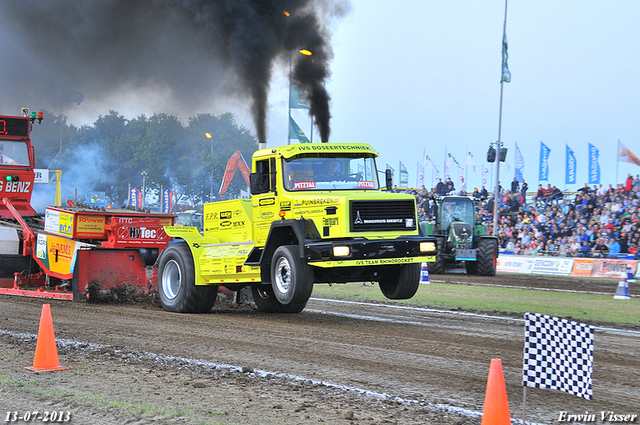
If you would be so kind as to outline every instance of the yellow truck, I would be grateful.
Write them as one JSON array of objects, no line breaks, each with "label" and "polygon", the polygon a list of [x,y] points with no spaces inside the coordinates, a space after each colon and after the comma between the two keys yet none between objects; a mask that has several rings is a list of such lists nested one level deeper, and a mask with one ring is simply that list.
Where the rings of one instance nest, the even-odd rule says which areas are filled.
[{"label": "yellow truck", "polygon": [[162,306],[169,311],[191,313],[209,312],[215,302],[219,285],[235,291],[250,285],[255,304],[262,312],[299,313],[304,309],[316,283],[377,282],[383,294],[390,299],[408,299],[414,296],[419,286],[422,263],[436,261],[437,241],[434,237],[421,235],[417,220],[415,196],[391,192],[391,170],[384,172],[387,191],[381,191],[375,159],[379,155],[370,145],[361,143],[306,143],[258,150],[252,157],[250,181],[251,198],[208,203],[204,205],[204,227],[202,235],[195,227],[165,226],[165,232],[175,240],[158,258],[158,291]]}]

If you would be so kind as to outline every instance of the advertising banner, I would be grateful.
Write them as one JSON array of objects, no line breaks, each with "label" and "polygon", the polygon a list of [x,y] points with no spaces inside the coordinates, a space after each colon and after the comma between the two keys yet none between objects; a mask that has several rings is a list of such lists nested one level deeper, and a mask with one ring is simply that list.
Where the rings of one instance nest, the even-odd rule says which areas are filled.
[{"label": "advertising banner", "polygon": [[635,275],[635,268],[636,270],[637,261],[631,260],[600,259],[594,259],[594,265],[591,276],[598,277],[604,277],[627,278],[627,267],[631,265],[632,271]]},{"label": "advertising banner", "polygon": [[564,275],[569,276],[573,267],[573,259],[564,257],[533,257],[533,264],[531,273],[544,274]]},{"label": "advertising banner", "polygon": [[575,258],[574,261],[573,269],[570,276],[579,276],[586,277],[591,276],[594,264],[594,259],[588,258]]},{"label": "advertising banner", "polygon": [[512,255],[503,255],[498,257],[497,262],[497,270],[502,272],[521,273],[531,273],[532,269],[532,258]]}]

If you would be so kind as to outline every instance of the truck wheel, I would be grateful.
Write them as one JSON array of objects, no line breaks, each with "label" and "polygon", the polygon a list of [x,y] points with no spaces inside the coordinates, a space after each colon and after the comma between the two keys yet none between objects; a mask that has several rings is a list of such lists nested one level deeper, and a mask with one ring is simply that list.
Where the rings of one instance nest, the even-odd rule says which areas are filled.
[{"label": "truck wheel", "polygon": [[189,248],[185,242],[173,244],[163,252],[159,261],[157,286],[161,304],[165,310],[180,313],[206,313],[210,311],[214,304],[217,296],[218,286],[195,286],[195,270],[192,256]]},{"label": "truck wheel", "polygon": [[496,269],[498,250],[498,245],[496,239],[480,239],[478,246],[477,257],[477,271],[480,276],[492,276],[496,274]]},{"label": "truck wheel", "polygon": [[436,261],[427,263],[428,267],[429,274],[443,274],[445,271],[445,267],[442,255],[442,251],[444,250],[444,240],[441,238],[437,238],[437,248]]},{"label": "truck wheel", "polygon": [[285,245],[277,248],[273,256],[271,266],[271,281],[274,294],[276,299],[283,305],[306,303],[311,295],[313,287],[313,272],[310,267],[299,257],[297,246],[289,245]]},{"label": "truck wheel", "polygon": [[296,314],[301,312],[305,308],[307,303],[282,305],[275,297],[272,287],[268,285],[257,285],[251,287],[253,299],[256,306],[261,312],[270,313],[281,313]]},{"label": "truck wheel", "polygon": [[413,297],[417,291],[420,285],[421,267],[421,263],[414,263],[401,265],[397,268],[393,268],[382,274],[379,281],[379,285],[382,292],[388,299],[408,299]]}]

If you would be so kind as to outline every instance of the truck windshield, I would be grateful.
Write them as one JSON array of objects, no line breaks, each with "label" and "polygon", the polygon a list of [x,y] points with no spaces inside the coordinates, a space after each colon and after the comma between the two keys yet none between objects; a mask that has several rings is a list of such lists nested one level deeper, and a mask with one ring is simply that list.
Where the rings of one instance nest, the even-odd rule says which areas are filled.
[{"label": "truck windshield", "polygon": [[0,163],[4,164],[20,166],[29,166],[29,156],[26,142],[2,140],[0,140]]},{"label": "truck windshield", "polygon": [[287,160],[283,159],[283,170],[284,186],[287,191],[323,190],[377,190],[379,186],[374,157],[338,157],[328,156],[326,157],[298,157]]}]

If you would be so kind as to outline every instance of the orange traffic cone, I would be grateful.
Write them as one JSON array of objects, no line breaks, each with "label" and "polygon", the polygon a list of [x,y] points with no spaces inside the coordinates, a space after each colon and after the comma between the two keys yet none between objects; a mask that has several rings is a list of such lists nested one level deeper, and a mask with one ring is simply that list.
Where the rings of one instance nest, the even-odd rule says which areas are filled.
[{"label": "orange traffic cone", "polygon": [[492,359],[488,379],[486,391],[481,425],[510,425],[511,421],[506,389],[502,367],[502,363],[500,359]]},{"label": "orange traffic cone", "polygon": [[32,367],[24,367],[27,369],[38,372],[43,371],[63,370],[68,368],[59,365],[58,354],[55,339],[51,313],[50,304],[43,304],[35,353],[34,362]]}]

